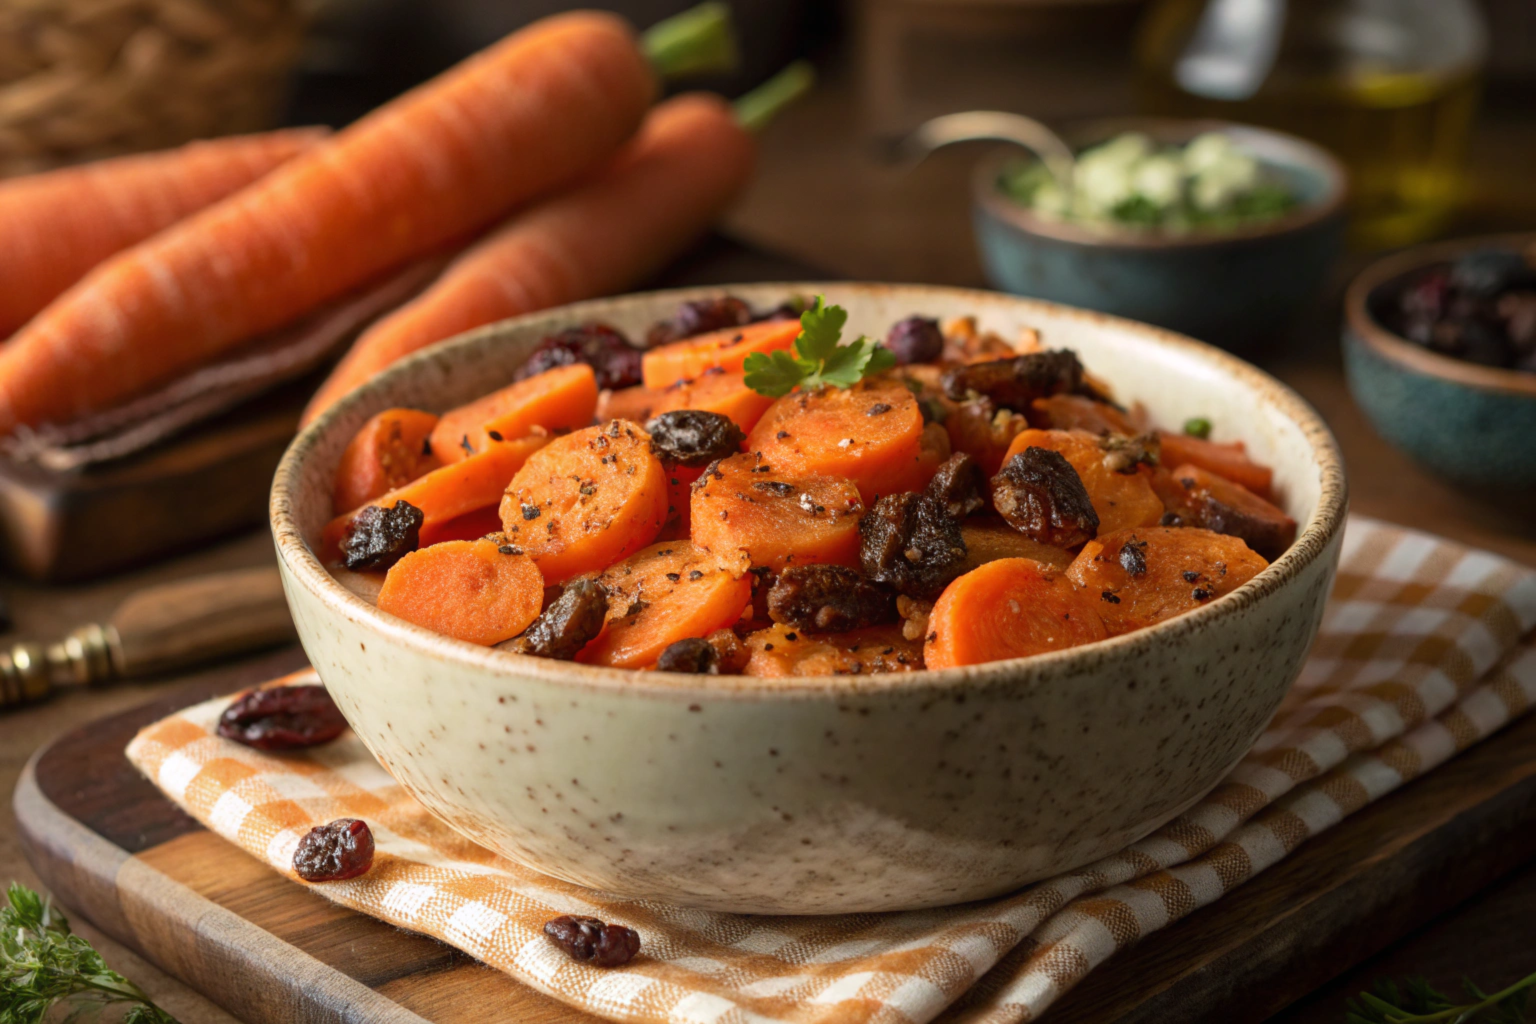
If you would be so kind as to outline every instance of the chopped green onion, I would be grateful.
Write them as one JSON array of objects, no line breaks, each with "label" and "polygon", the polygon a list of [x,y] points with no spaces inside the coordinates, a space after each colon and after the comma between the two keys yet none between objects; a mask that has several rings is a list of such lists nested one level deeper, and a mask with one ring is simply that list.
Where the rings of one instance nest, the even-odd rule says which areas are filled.
[{"label": "chopped green onion", "polygon": [[1195,417],[1185,421],[1183,428],[1183,434],[1204,440],[1209,439],[1213,426],[1209,419],[1202,417]]}]

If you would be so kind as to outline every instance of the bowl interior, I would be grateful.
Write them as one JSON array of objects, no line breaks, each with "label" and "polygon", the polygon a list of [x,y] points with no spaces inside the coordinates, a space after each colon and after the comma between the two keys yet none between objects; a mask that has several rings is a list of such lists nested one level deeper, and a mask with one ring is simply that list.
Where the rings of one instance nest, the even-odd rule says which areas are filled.
[{"label": "bowl interior", "polygon": [[[1239,592],[1178,619],[1103,643],[1141,642],[1155,632],[1195,627],[1243,593],[1262,595],[1316,555],[1343,524],[1345,497],[1342,464],[1334,441],[1317,414],[1291,390],[1238,358],[1171,332],[1101,314],[989,292],[947,288],[834,282],[737,285],[728,290],[762,309],[789,296],[821,293],[850,312],[847,332],[882,337],[894,321],[916,313],[941,319],[975,315],[981,327],[1011,339],[1027,328],[1039,330],[1046,346],[1076,350],[1091,374],[1109,383],[1122,403],[1143,403],[1157,425],[1173,430],[1192,416],[1211,420],[1214,441],[1244,441],[1253,457],[1274,468],[1277,499],[1300,525],[1297,544]],[[390,633],[408,633],[453,659],[500,659],[526,673],[554,673],[591,682],[635,686],[639,679],[688,681],[688,685],[791,692],[799,685],[737,677],[684,677],[545,662],[481,648],[427,632],[377,610],[336,583],[313,555],[322,528],[331,517],[330,496],[335,470],[346,443],[369,416],[388,407],[406,406],[441,412],[510,382],[517,367],[544,336],[568,326],[600,319],[636,338],[685,299],[720,293],[720,288],[700,288],[596,300],[492,325],[438,345],[397,364],[337,404],[298,436],[279,467],[272,503],[273,526],[282,556],[298,579],[350,616],[365,616]],[[996,666],[863,678],[858,685],[902,685],[984,679]],[[1071,650],[1030,659],[1041,663],[1075,656]]]}]

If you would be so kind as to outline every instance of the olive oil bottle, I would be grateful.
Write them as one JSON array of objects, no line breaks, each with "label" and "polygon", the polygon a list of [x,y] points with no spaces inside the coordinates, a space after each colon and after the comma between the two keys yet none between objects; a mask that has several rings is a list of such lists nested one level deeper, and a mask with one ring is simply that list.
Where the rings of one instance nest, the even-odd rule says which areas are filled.
[{"label": "olive oil bottle", "polygon": [[1351,173],[1351,241],[1360,248],[1397,247],[1435,234],[1444,224],[1460,198],[1463,168],[1487,48],[1485,27],[1472,0],[1156,0],[1140,29],[1136,54],[1141,101],[1148,112],[1167,116],[1216,118],[1271,127],[1317,141],[1342,159]]}]

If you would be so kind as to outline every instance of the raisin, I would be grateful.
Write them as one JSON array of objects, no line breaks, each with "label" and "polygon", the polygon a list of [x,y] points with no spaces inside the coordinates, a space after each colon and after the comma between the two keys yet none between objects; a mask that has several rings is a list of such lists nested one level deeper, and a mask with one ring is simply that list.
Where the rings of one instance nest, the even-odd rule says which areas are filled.
[{"label": "raisin", "polygon": [[1073,547],[1095,537],[1099,526],[1099,519],[1081,479],[1072,465],[1058,451],[1032,446],[1008,461],[991,481],[994,507],[1009,523],[1033,540],[1056,547]]},{"label": "raisin", "polygon": [[645,428],[650,435],[652,450],[663,463],[672,466],[698,467],[705,466],[739,452],[746,436],[738,425],[729,418],[720,414],[696,409],[679,409],[660,414],[646,423]]},{"label": "raisin", "polygon": [[986,503],[987,478],[979,463],[968,454],[960,452],[953,455],[941,465],[923,492],[940,502],[952,518],[961,519],[984,508]]},{"label": "raisin", "polygon": [[220,716],[216,729],[220,736],[257,749],[275,751],[310,747],[332,741],[347,728],[347,722],[325,688],[320,685],[300,685],[252,691],[232,703]]},{"label": "raisin", "polygon": [[860,564],[867,577],[910,596],[934,600],[963,571],[967,553],[958,522],[939,501],[926,495],[905,493],[882,497],[860,522]]},{"label": "raisin", "polygon": [[346,568],[356,571],[387,569],[419,546],[420,529],[424,522],[424,515],[420,509],[406,501],[399,501],[391,508],[370,505],[357,512],[341,545],[342,558]]},{"label": "raisin", "polygon": [[642,353],[619,332],[610,326],[594,323],[564,330],[543,340],[515,375],[515,379],[522,380],[554,368],[582,363],[588,364],[593,368],[599,388],[616,390],[641,383]]},{"label": "raisin", "polygon": [[719,297],[682,302],[673,317],[652,326],[646,336],[647,347],[653,347],[715,331],[744,325],[754,320],[752,310],[744,300],[730,295],[724,295]]},{"label": "raisin", "polygon": [[718,659],[717,666],[719,674],[736,675],[744,671],[750,658],[750,651],[733,630],[727,628],[714,631],[706,639],[715,651]]},{"label": "raisin", "polygon": [[501,645],[501,649],[516,653],[558,660],[573,660],[581,649],[602,631],[607,616],[609,595],[605,586],[592,578],[579,578],[568,583],[559,597],[553,601],[522,635]]},{"label": "raisin", "polygon": [[1147,542],[1138,540],[1133,534],[1122,546],[1119,555],[1119,561],[1123,570],[1131,577],[1140,577],[1146,574],[1147,570],[1146,554]]},{"label": "raisin", "polygon": [[798,629],[822,632],[842,632],[892,621],[896,618],[895,594],[854,570],[836,565],[813,564],[788,567],[780,573],[766,600],[770,620]]},{"label": "raisin", "polygon": [[657,661],[657,669],[661,671],[714,675],[719,674],[720,654],[708,640],[694,637],[676,641],[663,650]]},{"label": "raisin", "polygon": [[546,923],[544,931],[571,959],[601,967],[616,967],[629,962],[640,950],[640,936],[635,930],[621,925],[609,924],[592,917],[564,915]]},{"label": "raisin", "polygon": [[371,869],[376,845],[367,822],[358,819],[342,818],[310,830],[300,841],[293,857],[293,869],[302,879],[312,882],[338,881],[359,876]]},{"label": "raisin", "polygon": [[890,330],[885,341],[885,347],[891,351],[899,365],[935,362],[943,354],[944,336],[936,320],[917,316],[911,316],[896,323]]},{"label": "raisin", "polygon": [[999,406],[1021,412],[1027,411],[1034,400],[1064,393],[1077,393],[1084,390],[1084,370],[1075,353],[1069,350],[1037,352],[1010,358],[953,367],[944,373],[942,381],[946,395],[953,400],[963,400],[974,395],[986,397]]}]

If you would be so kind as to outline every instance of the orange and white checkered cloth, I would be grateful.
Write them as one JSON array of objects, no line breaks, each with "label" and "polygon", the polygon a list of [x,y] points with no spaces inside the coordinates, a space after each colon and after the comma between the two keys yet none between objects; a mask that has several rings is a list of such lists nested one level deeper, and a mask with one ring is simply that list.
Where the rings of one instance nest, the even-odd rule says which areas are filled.
[{"label": "orange and white checkered cloth", "polygon": [[[228,698],[198,704],[143,730],[128,747],[128,757],[170,797],[205,825],[290,877],[295,844],[309,828],[343,816],[367,819],[378,843],[374,868],[361,878],[314,887],[333,900],[407,929],[434,935],[570,1005],[619,1022],[925,1022],[952,1005],[963,1022],[1017,1022],[1038,1019],[1054,1000],[1121,948],[1216,900],[1343,818],[1496,731],[1536,703],[1536,571],[1420,533],[1356,517],[1348,526],[1339,576],[1314,650],[1292,694],[1246,759],[1194,809],[1117,855],[997,900],[926,911],[824,918],[738,916],[625,899],[553,880],[493,855],[444,827],[398,787],[352,735],[299,755],[267,755],[216,737],[214,725]],[[571,961],[542,934],[546,920],[570,912],[633,926],[642,936],[642,955],[623,969],[605,970]]]}]

